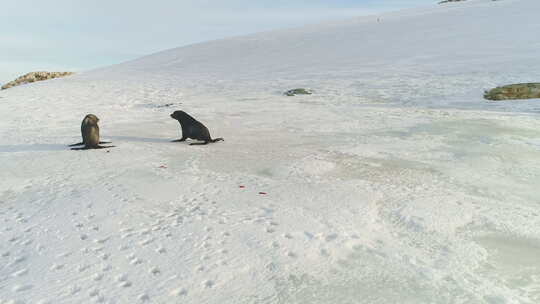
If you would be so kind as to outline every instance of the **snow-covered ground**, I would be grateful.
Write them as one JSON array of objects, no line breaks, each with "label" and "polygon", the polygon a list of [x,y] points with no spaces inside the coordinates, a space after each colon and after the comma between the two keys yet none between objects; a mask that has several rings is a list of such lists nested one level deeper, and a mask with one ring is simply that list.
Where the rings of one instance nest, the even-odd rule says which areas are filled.
[{"label": "snow-covered ground", "polygon": [[[457,3],[204,43],[154,54],[137,60],[60,79],[0,91],[0,303],[472,303],[540,303],[540,100],[492,103],[482,99],[483,90],[502,84],[540,81],[540,0],[489,0]],[[207,125],[214,137],[224,137],[226,141],[202,147],[168,142],[180,136],[179,124],[168,116],[174,110],[183,109]],[[88,112],[100,117],[101,135],[118,146],[107,150],[69,151],[65,145],[80,141],[79,123]],[[281,92],[296,87],[312,88],[315,95],[286,97]]]}]

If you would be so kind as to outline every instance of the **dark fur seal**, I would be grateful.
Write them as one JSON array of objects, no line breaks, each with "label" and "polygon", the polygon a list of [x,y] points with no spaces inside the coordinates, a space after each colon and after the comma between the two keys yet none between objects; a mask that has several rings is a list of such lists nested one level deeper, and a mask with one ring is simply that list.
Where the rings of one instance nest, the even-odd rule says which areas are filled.
[{"label": "dark fur seal", "polygon": [[81,124],[81,130],[83,141],[79,143],[70,145],[69,146],[73,146],[84,145],[84,147],[78,148],[72,148],[72,150],[100,149],[113,147],[115,146],[100,146],[100,144],[109,143],[111,142],[103,142],[99,141],[99,128],[98,124],[97,124],[99,120],[96,115],[91,114],[86,115]]},{"label": "dark fur seal", "polygon": [[197,140],[204,141],[201,143],[192,143],[189,145],[206,145],[206,144],[225,140],[222,138],[218,138],[212,139],[209,132],[208,128],[188,114],[183,111],[176,111],[169,116],[176,120],[180,123],[182,131],[182,138],[172,142],[182,142],[189,138]]}]

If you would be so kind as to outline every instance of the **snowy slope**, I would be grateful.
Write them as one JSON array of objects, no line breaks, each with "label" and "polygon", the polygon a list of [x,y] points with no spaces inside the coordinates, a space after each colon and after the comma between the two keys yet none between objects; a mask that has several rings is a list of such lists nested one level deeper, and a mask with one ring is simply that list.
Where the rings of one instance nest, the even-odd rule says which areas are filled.
[{"label": "snowy slope", "polygon": [[[540,81],[538,0],[504,0],[498,1],[471,1],[209,42],[176,49],[70,77],[13,88],[0,92],[0,224],[0,303],[538,303],[540,299],[540,106],[537,100],[494,103],[482,100],[483,89],[512,82]],[[167,116],[175,109],[183,109],[207,125],[214,137],[225,137],[225,142],[202,147],[168,141],[179,137],[179,124]],[[65,145],[80,141],[79,123],[87,112],[100,116],[101,135],[118,146],[104,151],[68,151]],[[296,87],[312,87],[316,95],[284,97],[282,91]]]}]

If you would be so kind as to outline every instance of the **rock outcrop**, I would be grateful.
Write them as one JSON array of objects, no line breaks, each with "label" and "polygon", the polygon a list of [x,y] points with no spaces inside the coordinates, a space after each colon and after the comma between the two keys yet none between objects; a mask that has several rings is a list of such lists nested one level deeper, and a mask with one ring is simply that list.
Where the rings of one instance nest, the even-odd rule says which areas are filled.
[{"label": "rock outcrop", "polygon": [[540,98],[540,83],[522,83],[520,84],[514,84],[498,87],[485,92],[484,98],[490,100],[506,100],[527,99],[531,99]]},{"label": "rock outcrop", "polygon": [[456,2],[467,1],[465,0],[445,0],[440,2],[437,4],[442,4],[452,2]]},{"label": "rock outcrop", "polygon": [[31,72],[24,75],[6,84],[1,87],[2,90],[10,88],[16,86],[29,83],[51,79],[56,78],[68,76],[73,74],[73,72],[51,72],[39,71],[37,72]]},{"label": "rock outcrop", "polygon": [[284,95],[288,96],[303,95],[308,95],[312,94],[312,91],[308,89],[300,88],[295,88],[297,89],[292,89],[285,92]]}]

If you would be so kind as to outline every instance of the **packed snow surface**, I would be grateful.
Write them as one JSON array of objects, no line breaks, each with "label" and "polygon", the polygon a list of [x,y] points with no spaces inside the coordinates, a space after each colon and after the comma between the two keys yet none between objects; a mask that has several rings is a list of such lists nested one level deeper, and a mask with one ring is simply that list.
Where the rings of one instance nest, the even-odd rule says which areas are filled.
[{"label": "packed snow surface", "polygon": [[[499,1],[470,1],[204,43],[162,52],[138,60],[60,79],[17,87],[0,93],[0,303],[529,303],[540,303],[540,100],[496,102],[482,100],[483,90],[503,84],[540,81],[540,0],[503,0]],[[169,142],[180,137],[180,127],[168,114],[181,108],[205,124],[214,137],[224,137],[226,141],[201,147]],[[99,116],[102,139],[112,141],[116,148],[70,152],[66,145],[80,141],[80,122],[88,112]],[[287,97],[282,92],[299,87],[313,89],[314,95]]]}]

